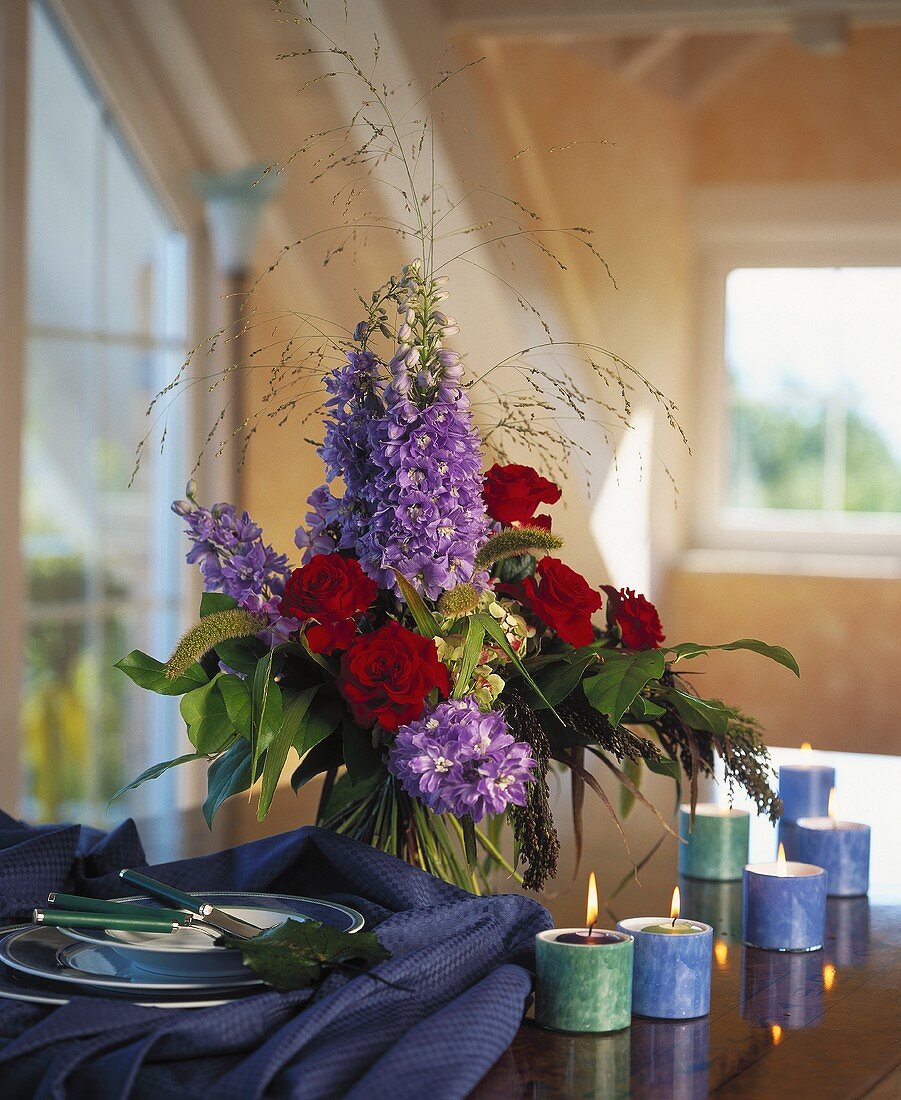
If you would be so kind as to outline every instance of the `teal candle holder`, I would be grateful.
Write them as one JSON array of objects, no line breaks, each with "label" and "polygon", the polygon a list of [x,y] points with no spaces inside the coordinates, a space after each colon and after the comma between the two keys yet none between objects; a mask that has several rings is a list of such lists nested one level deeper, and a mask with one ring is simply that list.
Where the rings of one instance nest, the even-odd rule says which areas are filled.
[{"label": "teal candle holder", "polygon": [[692,827],[690,806],[680,806],[680,835],[679,856],[679,874],[689,878],[712,881],[741,881],[744,867],[748,863],[750,817],[749,812],[716,805],[698,803],[695,809],[694,823]]},{"label": "teal candle holder", "polygon": [[584,933],[584,929],[550,929],[536,935],[536,1022],[543,1027],[559,1031],[601,1033],[619,1031],[631,1023],[633,938],[627,934],[604,930],[604,936],[613,937],[614,942],[592,944],[559,942],[559,936]]}]

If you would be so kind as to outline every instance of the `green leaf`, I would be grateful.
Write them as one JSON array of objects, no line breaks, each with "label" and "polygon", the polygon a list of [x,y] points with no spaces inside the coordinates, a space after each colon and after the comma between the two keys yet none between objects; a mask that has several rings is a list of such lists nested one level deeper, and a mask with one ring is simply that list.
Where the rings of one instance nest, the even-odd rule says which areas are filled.
[{"label": "green leaf", "polygon": [[226,666],[243,675],[252,677],[255,673],[258,662],[268,651],[264,643],[256,638],[248,637],[226,641],[215,645],[215,653]]},{"label": "green leaf", "polygon": [[440,637],[442,632],[436,619],[412,584],[401,574],[394,569],[399,588],[420,633],[429,638]]},{"label": "green leaf", "polygon": [[321,685],[315,707],[308,708],[301,727],[293,741],[293,746],[298,756],[302,757],[337,728],[346,712],[344,701],[328,694],[328,686]]},{"label": "green leaf", "polygon": [[638,694],[634,698],[624,719],[625,722],[648,722],[660,717],[666,713],[665,709],[642,695]]},{"label": "green leaf", "polygon": [[582,679],[587,668],[600,665],[597,653],[593,651],[579,650],[562,654],[559,661],[545,666],[533,676],[544,697],[550,705],[555,706],[567,699]]},{"label": "green leaf", "polygon": [[497,574],[501,582],[511,584],[519,583],[528,577],[534,576],[536,570],[537,560],[532,554],[523,555],[506,558],[498,564]]},{"label": "green leaf", "polygon": [[672,704],[683,721],[691,728],[722,737],[727,733],[730,712],[721,704],[704,700],[670,687],[666,689],[666,697]]},{"label": "green leaf", "polygon": [[662,775],[679,782],[681,778],[681,768],[679,762],[674,759],[666,757],[661,757],[656,760],[645,760],[644,762],[648,769],[656,774]]},{"label": "green leaf", "polygon": [[687,642],[668,648],[666,652],[674,655],[674,663],[684,659],[691,659],[714,650],[723,650],[727,651],[742,650],[750,651],[766,657],[785,667],[800,678],[800,671],[796,660],[788,650],[782,647],[770,645],[755,639],[739,639],[739,640],[719,645],[709,645]]},{"label": "green leaf", "polygon": [[234,728],[241,736],[250,739],[251,735],[251,695],[250,688],[247,682],[239,677],[230,675],[221,674],[217,679],[219,691],[223,699],[228,717]]},{"label": "green leaf", "polygon": [[464,852],[467,864],[471,871],[475,868],[477,860],[477,853],[475,829],[474,821],[469,814],[460,819],[462,830]]},{"label": "green leaf", "polygon": [[207,778],[208,786],[208,795],[202,806],[203,815],[210,829],[216,814],[224,801],[232,795],[248,790],[251,785],[251,749],[249,741],[243,738],[239,738],[210,765]]},{"label": "green leaf", "polygon": [[150,780],[157,778],[172,768],[188,762],[200,759],[207,759],[208,754],[201,752],[186,754],[174,759],[155,764],[148,768],[137,777],[121,788],[109,799],[109,806],[127,792]]},{"label": "green leaf", "polygon": [[[625,784],[620,784],[619,791],[619,805],[620,815],[623,820],[627,818],[633,807],[636,800],[636,793]],[[623,764],[623,771],[636,790],[640,789],[643,769],[641,760],[635,761],[627,758]]]},{"label": "green leaf", "polygon": [[377,773],[368,779],[358,784],[354,784],[349,775],[345,771],[335,782],[321,816],[321,820],[328,820],[345,809],[353,803],[357,804],[373,793],[384,780],[384,774]]},{"label": "green leaf", "polygon": [[611,718],[614,724],[618,725],[635,698],[651,679],[660,679],[666,669],[662,650],[652,649],[633,653],[625,652],[606,654],[603,665],[597,674],[583,681],[583,688],[586,698],[595,709]]},{"label": "green leaf", "polygon": [[261,755],[266,751],[281,727],[283,714],[281,691],[272,678],[274,655],[270,650],[257,664],[254,675],[252,691],[251,741],[254,770]]},{"label": "green leaf", "polygon": [[141,651],[134,650],[114,665],[122,671],[138,686],[165,696],[183,695],[208,682],[209,678],[199,664],[192,665],[183,675],[175,679],[168,679],[165,674],[165,665]]},{"label": "green leaf", "polygon": [[324,739],[307,753],[293,774],[291,780],[291,784],[295,793],[313,778],[333,768],[337,768],[343,763],[342,746],[342,737],[336,732]]},{"label": "green leaf", "polygon": [[352,782],[358,784],[376,775],[382,766],[382,751],[373,747],[371,732],[363,729],[350,720],[343,722],[342,739],[344,762]]},{"label": "green leaf", "polygon": [[225,675],[220,673],[209,683],[190,692],[182,698],[180,706],[181,715],[188,727],[188,738],[198,751],[208,755],[222,751],[234,737],[235,729],[228,714],[224,700],[218,689],[218,681]]},{"label": "green leaf", "polygon": [[230,610],[238,607],[238,602],[235,598],[219,592],[204,592],[201,596],[199,614],[201,618],[226,610]]},{"label": "green leaf", "polygon": [[279,779],[290,749],[295,738],[301,735],[305,718],[318,691],[318,685],[299,692],[286,692],[283,698],[284,705],[281,726],[267,747],[262,774],[262,783],[257,815],[260,821],[264,820],[270,808]]},{"label": "green leaf", "polygon": [[216,943],[240,951],[245,964],[266,983],[283,992],[305,988],[320,981],[329,970],[349,964],[363,964],[347,967],[354,970],[389,959],[391,955],[380,943],[373,932],[348,933],[316,922],[290,918],[250,940],[224,934]]},{"label": "green leaf", "polygon": [[467,618],[466,634],[463,647],[463,651],[451,698],[460,699],[467,693],[471,676],[478,662],[479,657],[482,651],[485,632],[484,624],[476,617]]}]

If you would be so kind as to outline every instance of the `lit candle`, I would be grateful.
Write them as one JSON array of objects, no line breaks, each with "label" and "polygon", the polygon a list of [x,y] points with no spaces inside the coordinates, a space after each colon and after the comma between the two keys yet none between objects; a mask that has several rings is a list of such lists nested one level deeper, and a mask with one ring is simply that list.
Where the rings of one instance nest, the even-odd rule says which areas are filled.
[{"label": "lit candle", "polygon": [[868,825],[838,820],[836,811],[835,788],[830,792],[827,817],[804,817],[797,821],[797,843],[799,859],[823,867],[827,873],[827,895],[833,897],[851,897],[865,895],[868,891],[871,830]]},{"label": "lit candle", "polygon": [[697,803],[693,823],[690,805],[681,805],[680,813],[679,874],[690,878],[719,881],[739,881],[748,858],[750,816],[748,812],[710,803]]},{"label": "lit candle", "polygon": [[[542,1026],[561,1031],[602,1033],[616,1031],[629,1026],[631,1019],[633,941],[631,935],[595,928],[599,911],[595,876],[592,872],[589,881],[585,928],[551,929],[538,934],[535,941],[536,961],[536,1022]],[[590,951],[580,950],[589,945]]]},{"label": "lit candle", "polygon": [[746,945],[781,951],[812,951],[822,947],[825,939],[826,873],[822,867],[804,863],[786,861],[784,848],[780,843],[777,860],[772,863],[749,864],[744,868],[743,887],[743,938]]},{"label": "lit candle", "polygon": [[[833,767],[804,762],[806,763],[780,766],[779,775],[779,792],[783,805],[782,821],[792,823],[803,817],[823,816],[827,810],[829,792],[835,785],[835,771]],[[801,746],[806,755],[813,756],[811,743],[806,742]]]},{"label": "lit candle", "polygon": [[638,1015],[671,1019],[701,1017],[709,1012],[713,933],[712,926],[693,921],[679,921],[680,899],[678,886],[674,891],[669,921],[661,917],[632,918],[618,922],[617,930],[635,936],[633,987],[633,1012]]}]

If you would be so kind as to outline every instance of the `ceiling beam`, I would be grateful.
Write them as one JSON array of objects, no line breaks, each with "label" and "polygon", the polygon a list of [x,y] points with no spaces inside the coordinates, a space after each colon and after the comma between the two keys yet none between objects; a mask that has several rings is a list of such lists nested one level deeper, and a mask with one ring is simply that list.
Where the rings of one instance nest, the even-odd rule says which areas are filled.
[{"label": "ceiling beam", "polygon": [[617,40],[614,53],[615,59],[614,65],[621,76],[628,80],[639,81],[659,65],[677,49],[683,38],[683,32],[675,30],[668,30],[655,35]]},{"label": "ceiling beam", "polygon": [[684,42],[681,52],[681,72],[679,85],[675,91],[676,98],[690,107],[698,107],[777,41],[773,36],[752,34],[742,35],[724,35],[700,36],[688,39]]},{"label": "ceiling beam", "polygon": [[551,4],[546,0],[442,0],[442,8],[452,30],[457,33],[549,36],[560,39],[588,34],[649,35],[672,29],[698,33],[733,32],[770,32],[791,29],[799,16],[846,16],[857,25],[900,22],[901,18],[901,0],[725,0],[603,0],[559,0]]}]

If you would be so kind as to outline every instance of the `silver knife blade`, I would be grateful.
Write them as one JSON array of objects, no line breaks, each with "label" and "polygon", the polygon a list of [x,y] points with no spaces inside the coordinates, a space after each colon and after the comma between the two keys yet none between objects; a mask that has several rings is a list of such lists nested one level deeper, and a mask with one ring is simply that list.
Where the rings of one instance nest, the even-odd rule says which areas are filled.
[{"label": "silver knife blade", "polygon": [[222,932],[246,939],[251,939],[262,933],[264,929],[222,911],[205,902],[201,907],[201,912],[195,918],[195,923],[203,923]]}]

